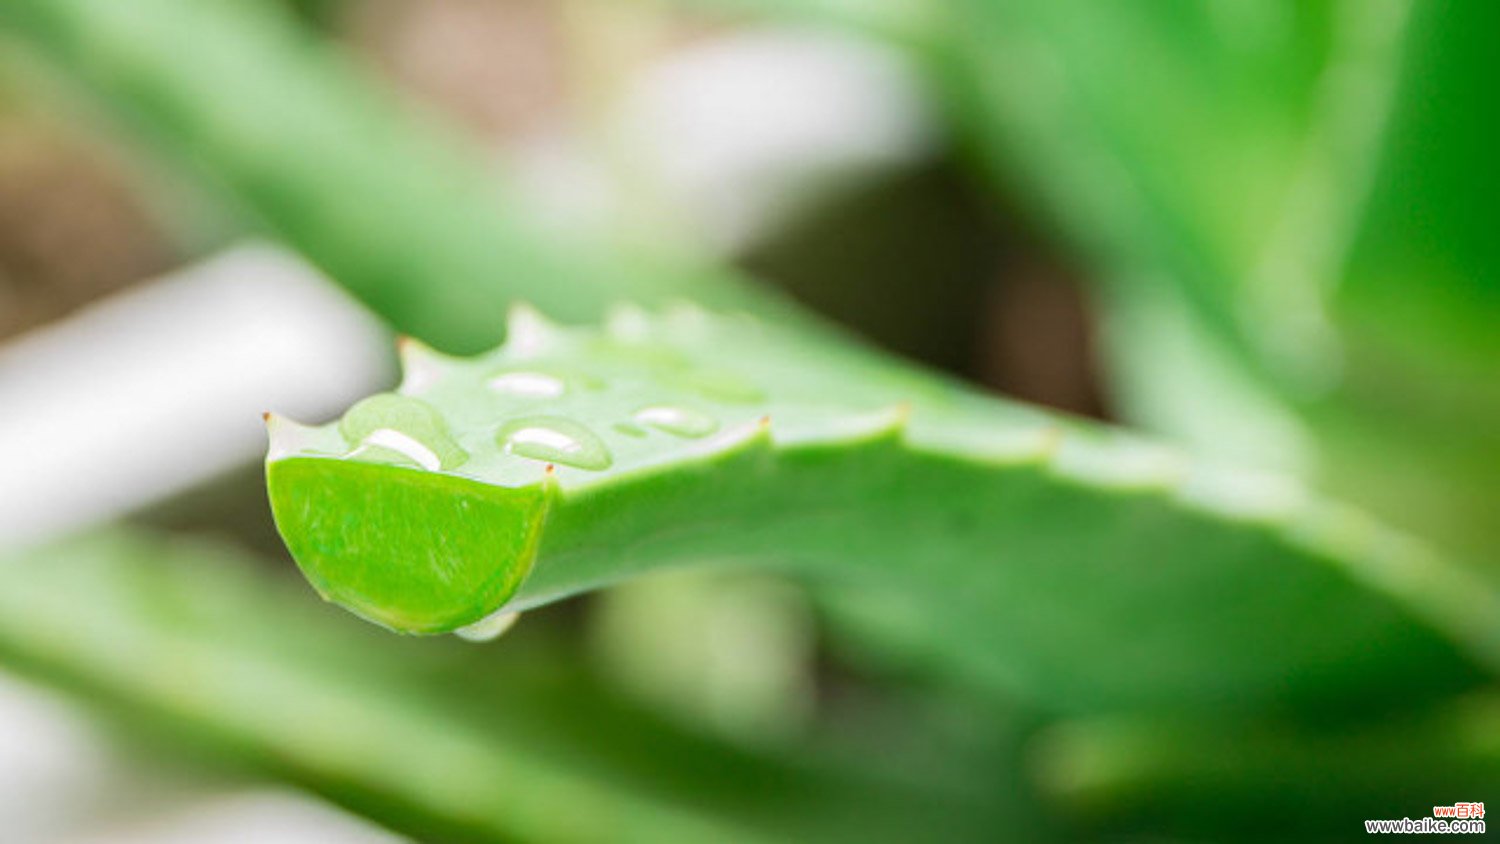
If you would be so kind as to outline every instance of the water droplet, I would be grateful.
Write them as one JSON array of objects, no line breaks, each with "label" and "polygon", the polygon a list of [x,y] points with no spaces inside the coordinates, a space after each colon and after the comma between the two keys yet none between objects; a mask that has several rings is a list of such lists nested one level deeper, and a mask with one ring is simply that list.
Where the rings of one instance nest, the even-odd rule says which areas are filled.
[{"label": "water droplet", "polygon": [[565,384],[561,379],[545,373],[526,371],[500,373],[486,382],[491,389],[517,396],[531,398],[558,398],[566,392]]},{"label": "water droplet", "polygon": [[752,404],[766,400],[766,394],[760,387],[735,373],[717,370],[690,370],[677,376],[675,383],[714,401],[730,404]]},{"label": "water droplet", "polygon": [[478,621],[464,627],[458,628],[454,632],[459,638],[472,642],[485,642],[494,640],[510,629],[520,617],[521,613],[517,611],[505,611],[501,610],[493,613]]},{"label": "water droplet", "polygon": [[717,421],[703,413],[690,409],[668,406],[654,406],[640,409],[633,416],[637,422],[680,437],[697,438],[713,433],[719,426]]},{"label": "water droplet", "polygon": [[468,455],[451,436],[442,417],[434,407],[420,400],[391,393],[369,396],[352,407],[339,422],[339,430],[352,449],[347,456],[360,461],[404,465],[415,465],[432,471],[453,468],[467,461]]},{"label": "water droplet", "polygon": [[605,444],[587,428],[573,421],[559,417],[541,416],[513,421],[501,427],[497,434],[497,440],[505,452],[541,461],[591,470],[604,470],[612,464],[612,458]]},{"label": "water droplet", "polygon": [[439,456],[417,440],[393,429],[381,427],[369,435],[347,456],[371,462],[403,464],[413,464],[430,471],[436,471],[443,467]]},{"label": "water droplet", "polygon": [[628,436],[636,438],[642,438],[647,436],[647,432],[635,424],[628,422],[617,422],[612,426],[615,431]]}]

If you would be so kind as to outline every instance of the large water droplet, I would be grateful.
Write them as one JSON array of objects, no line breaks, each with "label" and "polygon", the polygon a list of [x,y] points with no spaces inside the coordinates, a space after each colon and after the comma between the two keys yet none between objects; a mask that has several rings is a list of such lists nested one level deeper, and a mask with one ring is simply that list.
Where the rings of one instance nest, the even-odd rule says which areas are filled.
[{"label": "large water droplet", "polygon": [[468,455],[451,436],[443,419],[436,409],[421,400],[389,392],[368,397],[352,407],[339,422],[340,432],[351,447],[348,457],[361,461],[419,466],[428,470],[451,469],[467,461]]},{"label": "large water droplet", "polygon": [[457,629],[453,632],[460,638],[472,642],[484,642],[494,640],[510,629],[520,617],[521,613],[517,611],[503,611],[497,611],[474,623]]},{"label": "large water droplet", "polygon": [[497,433],[497,440],[505,452],[537,460],[591,470],[604,470],[612,464],[612,457],[602,440],[587,428],[573,421],[559,417],[539,416],[513,421],[501,427]]},{"label": "large water droplet", "polygon": [[565,384],[560,378],[544,373],[528,371],[514,371],[500,374],[490,379],[487,383],[490,389],[516,396],[530,398],[558,398],[566,392]]},{"label": "large water droplet", "polygon": [[637,422],[680,437],[697,438],[713,433],[719,426],[716,420],[698,411],[674,406],[653,406],[641,409],[634,414],[634,418]]},{"label": "large water droplet", "polygon": [[373,432],[347,455],[351,458],[364,461],[400,465],[414,465],[434,472],[442,468],[441,458],[421,442],[394,429],[382,428]]}]

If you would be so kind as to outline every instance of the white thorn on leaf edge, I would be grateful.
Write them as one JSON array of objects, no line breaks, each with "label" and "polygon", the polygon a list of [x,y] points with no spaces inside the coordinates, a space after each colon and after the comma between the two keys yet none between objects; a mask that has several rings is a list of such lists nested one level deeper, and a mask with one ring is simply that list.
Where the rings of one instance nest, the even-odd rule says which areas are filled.
[{"label": "white thorn on leaf edge", "polygon": [[422,393],[439,380],[451,363],[451,359],[422,342],[410,337],[403,336],[397,342],[397,348],[402,370],[402,379],[397,391],[403,394],[412,395]]},{"label": "white thorn on leaf edge", "polygon": [[512,354],[523,356],[534,354],[543,350],[548,346],[558,330],[557,326],[549,320],[539,311],[526,303],[516,303],[511,306],[507,316],[507,335],[505,349]]},{"label": "white thorn on leaf edge", "polygon": [[312,441],[317,428],[305,425],[283,416],[267,411],[263,415],[268,435],[268,443],[267,461],[276,460],[303,451]]}]

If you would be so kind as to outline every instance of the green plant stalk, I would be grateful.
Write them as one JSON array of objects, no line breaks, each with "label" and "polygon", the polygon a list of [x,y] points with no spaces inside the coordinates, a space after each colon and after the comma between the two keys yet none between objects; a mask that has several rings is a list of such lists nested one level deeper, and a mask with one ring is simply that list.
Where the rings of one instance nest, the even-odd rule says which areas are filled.
[{"label": "green plant stalk", "polygon": [[726,271],[681,249],[595,237],[549,229],[508,198],[503,176],[479,152],[404,108],[364,77],[350,59],[295,23],[278,4],[222,0],[210,3],[152,0],[120,4],[92,0],[16,0],[0,6],[0,29],[54,64],[125,116],[170,159],[187,164],[210,184],[221,188],[247,217],[305,255],[398,329],[452,352],[478,352],[499,342],[505,307],[522,296],[562,320],[594,320],[615,299],[657,301],[689,291],[696,299],[780,312],[771,294],[749,289]]},{"label": "green plant stalk", "polygon": [[1129,829],[1161,835],[1223,835],[1227,827],[1246,840],[1266,840],[1293,831],[1311,841],[1349,838],[1362,819],[1426,815],[1445,795],[1487,793],[1500,783],[1500,700],[1491,693],[1445,701],[1429,709],[1393,718],[1298,725],[1215,719],[1112,718],[1060,723],[1046,729],[1032,741],[1030,766],[1044,800],[1077,825],[1119,833]]},{"label": "green plant stalk", "polygon": [[582,669],[584,662],[546,638],[519,631],[499,651],[461,643],[405,642],[326,610],[304,588],[266,576],[263,565],[226,546],[113,528],[14,556],[0,563],[0,662],[74,691],[120,720],[174,745],[295,782],[421,840],[588,842],[843,840],[907,841],[934,829],[955,840],[983,840],[995,819],[975,796],[906,782],[890,766],[867,758],[858,768],[812,752],[789,755],[732,748],[686,733],[622,701]]},{"label": "green plant stalk", "polygon": [[1072,709],[1353,698],[1402,675],[1435,694],[1463,686],[1500,655],[1496,592],[1404,537],[1276,483],[1204,472],[1162,449],[1112,431],[968,393],[900,369],[845,368],[839,359],[820,359],[791,331],[681,305],[663,316],[621,309],[603,331],[559,328],[526,309],[515,313],[504,348],[469,360],[445,358],[408,342],[401,389],[362,401],[335,424],[313,429],[273,417],[267,482],[278,527],[309,580],[327,598],[396,631],[439,634],[664,567],[700,563],[780,567],[857,588],[849,607],[920,663],[985,688]]}]

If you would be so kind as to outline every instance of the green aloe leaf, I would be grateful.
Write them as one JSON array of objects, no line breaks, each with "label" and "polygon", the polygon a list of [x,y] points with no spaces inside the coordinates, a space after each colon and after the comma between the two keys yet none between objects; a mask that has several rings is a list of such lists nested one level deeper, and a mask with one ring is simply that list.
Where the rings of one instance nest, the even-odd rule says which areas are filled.
[{"label": "green aloe leaf", "polygon": [[1409,539],[1269,480],[1228,476],[1191,466],[1169,451],[1102,427],[1046,415],[862,357],[826,357],[791,332],[746,316],[720,316],[684,305],[660,315],[621,309],[603,330],[558,328],[525,309],[513,316],[506,346],[472,359],[445,358],[408,343],[401,388],[357,403],[338,423],[312,428],[273,418],[267,480],[278,527],[308,578],[323,596],[395,631],[450,632],[652,570],[687,564],[774,566],[851,587],[842,603],[856,622],[875,627],[909,657],[970,683],[1071,708],[1288,699],[1368,693],[1391,676],[1422,676],[1432,690],[1463,685],[1500,654],[1496,593]]},{"label": "green aloe leaf", "polygon": [[585,670],[586,660],[545,631],[518,631],[502,650],[467,644],[405,641],[326,609],[294,581],[269,576],[264,562],[217,543],[114,527],[0,560],[0,664],[69,689],[156,743],[298,783],[420,840],[588,842],[737,841],[909,841],[928,833],[949,840],[986,840],[996,821],[993,797],[939,784],[918,784],[891,765],[849,747],[801,751],[750,750],[707,740],[626,703]]}]

